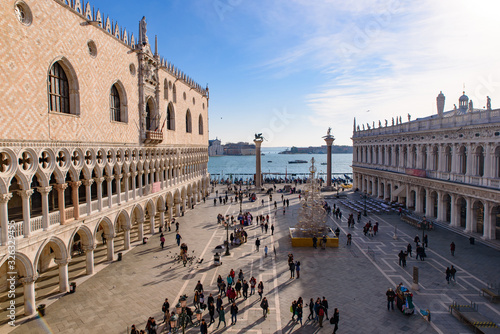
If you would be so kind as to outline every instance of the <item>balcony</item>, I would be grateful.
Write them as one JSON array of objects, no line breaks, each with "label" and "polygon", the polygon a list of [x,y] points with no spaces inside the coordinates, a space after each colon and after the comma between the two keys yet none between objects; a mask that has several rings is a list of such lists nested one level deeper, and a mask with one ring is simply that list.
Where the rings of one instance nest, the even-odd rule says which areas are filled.
[{"label": "balcony", "polygon": [[163,133],[160,131],[153,131],[147,130],[145,135],[145,141],[143,141],[147,144],[158,144],[162,142],[163,140]]}]

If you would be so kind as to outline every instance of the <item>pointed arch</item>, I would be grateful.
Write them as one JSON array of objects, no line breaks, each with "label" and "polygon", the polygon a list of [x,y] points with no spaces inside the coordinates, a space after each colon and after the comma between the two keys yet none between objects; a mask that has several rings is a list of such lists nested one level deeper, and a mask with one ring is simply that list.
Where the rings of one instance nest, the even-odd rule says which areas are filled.
[{"label": "pointed arch", "polygon": [[127,97],[125,89],[122,83],[118,80],[119,81],[114,82],[111,87],[110,94],[110,113],[111,121],[127,123],[128,121],[127,101]]},{"label": "pointed arch", "polygon": [[200,113],[198,121],[199,134],[202,135],[204,134],[203,119],[202,115]]},{"label": "pointed arch", "polygon": [[190,110],[188,109],[186,112],[186,133],[192,133],[192,119]]},{"label": "pointed arch", "polygon": [[175,113],[173,104],[170,102],[168,105],[167,110],[167,114],[166,118],[167,122],[167,130],[175,130]]}]

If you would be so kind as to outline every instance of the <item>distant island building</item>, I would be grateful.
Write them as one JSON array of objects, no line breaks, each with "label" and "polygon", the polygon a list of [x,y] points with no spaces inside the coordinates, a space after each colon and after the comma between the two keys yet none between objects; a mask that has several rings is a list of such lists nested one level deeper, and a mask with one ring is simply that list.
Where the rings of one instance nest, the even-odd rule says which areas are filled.
[{"label": "distant island building", "polygon": [[211,156],[219,156],[224,154],[224,149],[222,145],[221,144],[221,139],[220,141],[217,137],[215,140],[209,140],[208,155]]},{"label": "distant island building", "polygon": [[500,109],[491,109],[491,99],[487,97],[485,108],[474,108],[472,102],[464,93],[452,110],[444,111],[445,96],[441,93],[437,96],[437,114],[413,120],[408,113],[408,122],[403,123],[400,117],[392,120],[392,126],[385,120],[385,127],[379,120],[379,126],[357,125],[355,119],[352,139],[354,150],[353,157],[354,189],[358,188],[361,193],[390,202],[397,202],[418,214],[442,224],[451,229],[486,240],[500,239]]},{"label": "distant island building", "polygon": [[[327,145],[323,145],[319,147],[308,146],[310,147],[297,147],[293,146],[288,151],[288,149],[279,153],[280,154],[327,154]],[[352,146],[340,146],[334,145],[332,148],[332,153],[345,153],[349,154],[353,152],[353,150]]]},{"label": "distant island building", "polygon": [[224,155],[254,155],[255,153],[255,144],[250,144],[246,142],[240,142],[236,143],[228,143],[223,146],[224,150]]}]

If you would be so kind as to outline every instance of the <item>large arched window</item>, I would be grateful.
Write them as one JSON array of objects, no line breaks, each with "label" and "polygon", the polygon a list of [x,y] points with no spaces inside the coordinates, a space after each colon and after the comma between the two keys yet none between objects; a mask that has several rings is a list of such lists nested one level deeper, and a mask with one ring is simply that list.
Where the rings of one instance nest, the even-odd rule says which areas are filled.
[{"label": "large arched window", "polygon": [[199,116],[199,134],[202,135],[203,135],[203,119],[201,113]]},{"label": "large arched window", "polygon": [[445,172],[451,172],[452,168],[452,150],[450,146],[447,146],[445,149]]},{"label": "large arched window", "polygon": [[69,91],[69,86],[68,79],[64,70],[58,62],[55,62],[51,68],[49,74],[49,105],[50,111],[65,113],[70,114]]},{"label": "large arched window", "polygon": [[167,130],[175,130],[175,114],[172,103],[169,103],[168,107],[167,108],[167,114],[166,118],[167,126]]},{"label": "large arched window", "polygon": [[49,112],[54,112],[68,114],[79,115],[79,87],[75,71],[67,59],[63,57],[52,64],[49,70],[47,79],[48,95],[48,104]]},{"label": "large arched window", "polygon": [[120,98],[116,85],[113,85],[111,89],[110,98],[110,107],[111,117],[112,121],[121,122],[122,120],[120,110]]},{"label": "large arched window", "polygon": [[186,113],[186,131],[187,133],[191,133],[192,131],[192,122],[190,110],[188,109]]},{"label": "large arched window", "polygon": [[459,151],[459,169],[460,167],[459,173],[465,175],[467,171],[467,154],[468,156],[467,148],[464,146],[462,146]]}]

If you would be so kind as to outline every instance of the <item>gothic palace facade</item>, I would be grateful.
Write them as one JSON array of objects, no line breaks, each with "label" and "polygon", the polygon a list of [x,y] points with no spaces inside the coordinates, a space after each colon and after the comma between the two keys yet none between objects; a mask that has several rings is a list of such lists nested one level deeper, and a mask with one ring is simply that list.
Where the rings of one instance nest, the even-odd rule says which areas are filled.
[{"label": "gothic palace facade", "polygon": [[[209,176],[207,172],[208,150],[208,89],[201,86],[158,54],[156,43],[149,43],[145,18],[140,21],[138,39],[85,2],[78,0],[8,0],[0,2],[0,30],[3,37],[0,46],[0,91],[2,103],[0,129],[0,287],[7,292],[7,274],[15,271],[19,294],[17,313],[33,314],[39,285],[36,280],[52,269],[59,278],[57,291],[68,292],[72,260],[79,256],[85,275],[94,274],[95,253],[102,247],[102,262],[115,260],[117,252],[129,249],[131,242],[142,241],[144,235],[153,233],[160,223],[180,215],[207,195]],[[15,238],[15,269],[6,263],[10,238]],[[107,239],[106,246],[101,243],[102,237]],[[7,302],[1,304],[4,311]]]},{"label": "gothic palace facade", "polygon": [[500,109],[491,109],[491,102],[488,96],[486,109],[475,109],[465,93],[459,98],[459,107],[444,113],[444,96],[441,92],[437,98],[437,114],[411,121],[404,123],[397,119],[395,124],[382,126],[380,122],[378,128],[369,125],[361,130],[354,122],[353,143],[353,158],[354,188],[368,195],[388,201],[401,203],[418,214],[485,240],[500,239]]}]

